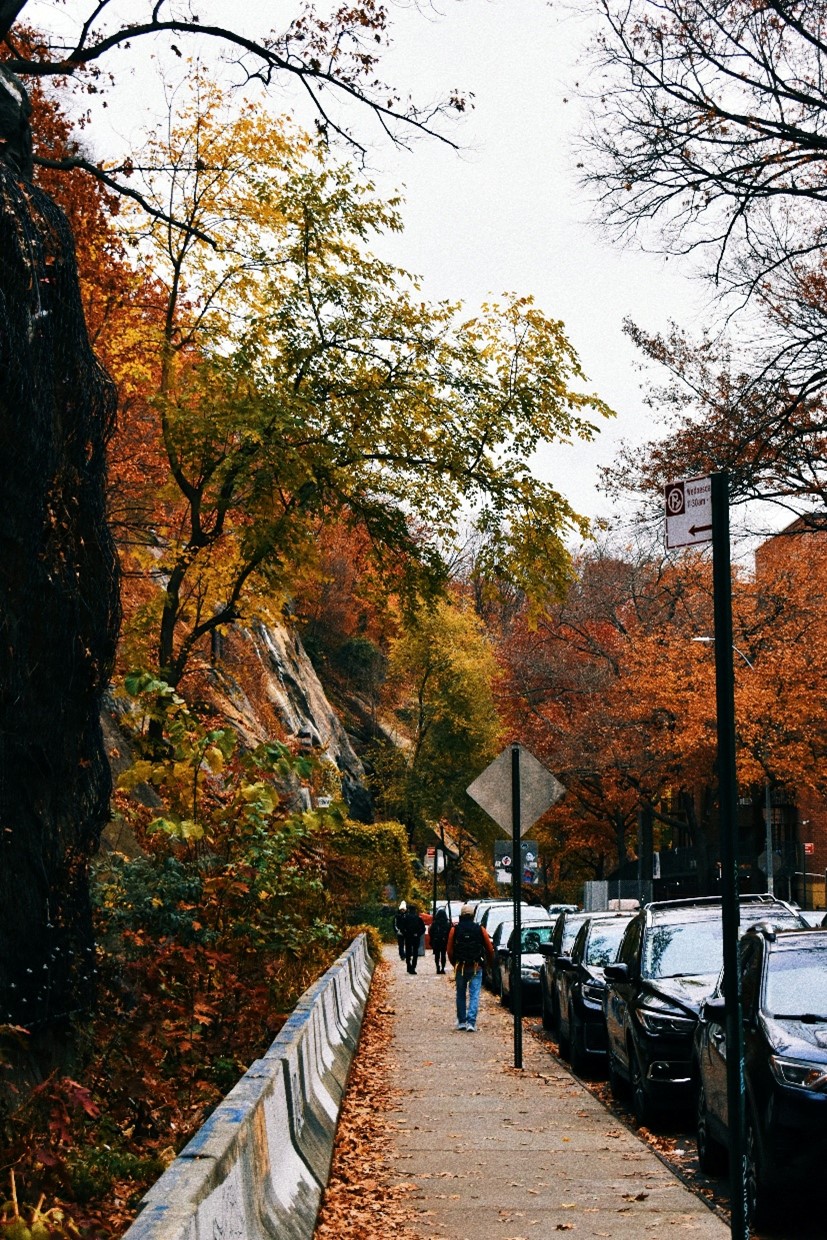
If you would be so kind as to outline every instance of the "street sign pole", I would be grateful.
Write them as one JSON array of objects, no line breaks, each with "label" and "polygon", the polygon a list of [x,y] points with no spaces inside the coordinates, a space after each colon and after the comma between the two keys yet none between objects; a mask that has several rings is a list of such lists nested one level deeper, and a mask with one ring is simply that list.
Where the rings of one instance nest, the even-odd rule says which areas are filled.
[{"label": "street sign pole", "polygon": [[521,901],[523,866],[521,837],[542,815],[564,795],[566,788],[528,751],[516,742],[504,749],[466,789],[469,796],[511,837],[513,914],[515,947],[511,955],[512,980],[512,1003],[514,1018],[514,1067],[522,1070],[522,988]]},{"label": "street sign pole", "polygon": [[731,1233],[733,1240],[750,1240],[747,1219],[745,1183],[745,1128],[744,1045],[738,939],[739,919],[737,813],[733,651],[729,517],[729,474],[725,471],[711,475],[714,615],[721,865],[722,869],[722,920],[727,1054],[726,1059],[728,1122],[730,1153]]},{"label": "street sign pole", "polygon": [[514,1067],[519,1070],[523,1068],[522,1041],[521,947],[521,890],[522,882],[521,817],[521,796],[520,745],[515,743],[511,749],[511,803],[512,835],[512,883],[514,935],[514,947],[510,956],[511,978],[511,996],[514,1030]]}]

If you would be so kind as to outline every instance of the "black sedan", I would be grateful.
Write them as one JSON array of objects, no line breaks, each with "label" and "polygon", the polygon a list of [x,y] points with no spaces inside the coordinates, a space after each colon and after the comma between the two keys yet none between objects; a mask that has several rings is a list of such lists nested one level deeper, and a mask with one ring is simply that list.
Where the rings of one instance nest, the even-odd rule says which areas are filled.
[{"label": "black sedan", "polygon": [[[549,943],[555,924],[554,920],[549,919],[544,922],[539,920],[521,927],[521,961],[520,978],[522,1005],[525,1010],[531,1006],[538,1007],[540,1003],[540,971],[543,961],[541,946]],[[515,941],[514,923],[508,923],[509,929],[506,946],[498,945],[495,962],[495,987],[504,1006],[509,1006],[515,983],[513,953]]]},{"label": "black sedan", "polygon": [[[779,930],[759,925],[747,931],[741,942],[746,1102],[747,1213],[752,1227],[763,1227],[775,1203],[788,1199],[786,1187],[791,1181],[805,1182],[819,1176],[827,1158],[827,930]],[[701,1009],[695,1040],[695,1061],[697,1076],[697,1143],[701,1169],[712,1173],[722,1170],[726,1161],[727,1107],[725,1006],[720,984]]]}]

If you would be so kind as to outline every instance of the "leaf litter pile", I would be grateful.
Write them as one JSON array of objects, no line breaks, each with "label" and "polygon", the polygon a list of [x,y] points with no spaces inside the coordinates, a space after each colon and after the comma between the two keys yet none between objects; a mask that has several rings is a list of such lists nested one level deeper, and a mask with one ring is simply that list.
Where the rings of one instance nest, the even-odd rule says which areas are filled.
[{"label": "leaf litter pile", "polygon": [[315,1233],[315,1240],[362,1240],[379,1234],[401,1240],[419,1240],[419,1233],[411,1227],[413,1214],[405,1198],[413,1186],[392,1184],[389,1154],[394,1124],[389,1115],[397,1109],[398,1090],[393,1087],[395,1074],[391,1054],[394,1009],[388,1003],[390,965],[380,960],[374,973],[360,1038],[338,1124],[331,1171]]}]

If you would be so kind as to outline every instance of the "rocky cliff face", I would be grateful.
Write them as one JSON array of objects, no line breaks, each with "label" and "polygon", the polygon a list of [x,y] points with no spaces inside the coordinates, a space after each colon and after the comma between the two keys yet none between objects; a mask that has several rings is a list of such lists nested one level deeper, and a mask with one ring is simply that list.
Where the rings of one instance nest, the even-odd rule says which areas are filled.
[{"label": "rocky cliff face", "polygon": [[[353,817],[363,821],[372,820],[371,797],[364,785],[365,769],[354,749],[338,715],[330,703],[317,674],[298,636],[285,625],[266,625],[259,622],[250,629],[236,629],[210,670],[208,678],[218,699],[215,703],[247,744],[257,744],[273,736],[272,715],[277,719],[284,736],[330,762],[339,773],[343,796]],[[258,673],[251,677],[251,661]],[[262,712],[262,698],[270,709]]]},{"label": "rocky cliff face", "polygon": [[[251,748],[269,740],[280,739],[311,752],[331,767],[332,784],[337,778],[351,817],[361,821],[373,821],[373,808],[370,794],[365,785],[365,770],[338,715],[329,700],[298,635],[285,625],[258,624],[248,629],[236,625],[213,646],[213,659],[194,674],[184,694],[198,699],[205,708],[235,729],[243,745]],[[118,726],[118,703],[108,699],[102,721],[106,746],[114,777],[131,765],[133,757],[129,741]],[[312,808],[310,790],[297,784],[292,791],[296,808]],[[146,785],[135,790],[139,800],[153,807],[160,805],[157,795]],[[110,846],[130,851],[109,840]]]}]

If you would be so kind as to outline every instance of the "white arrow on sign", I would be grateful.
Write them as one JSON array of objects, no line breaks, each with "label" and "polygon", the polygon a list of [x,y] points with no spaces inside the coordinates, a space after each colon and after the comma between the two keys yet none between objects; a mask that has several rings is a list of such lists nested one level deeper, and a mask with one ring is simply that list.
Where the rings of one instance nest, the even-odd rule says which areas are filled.
[{"label": "white arrow on sign", "polygon": [[[565,787],[528,750],[520,745],[520,822],[522,835],[554,804],[564,795]],[[512,746],[508,746],[489,765],[465,791],[508,834],[512,829],[512,795],[511,790]]]}]

